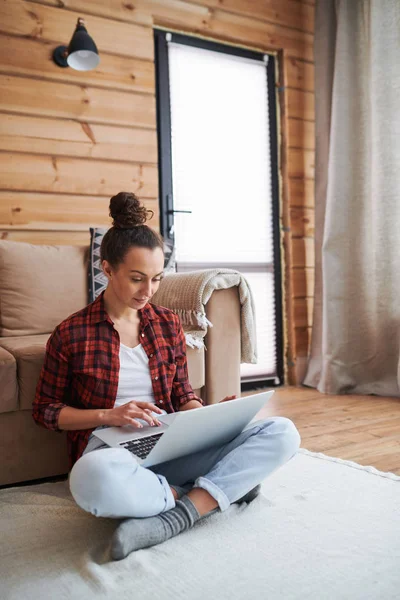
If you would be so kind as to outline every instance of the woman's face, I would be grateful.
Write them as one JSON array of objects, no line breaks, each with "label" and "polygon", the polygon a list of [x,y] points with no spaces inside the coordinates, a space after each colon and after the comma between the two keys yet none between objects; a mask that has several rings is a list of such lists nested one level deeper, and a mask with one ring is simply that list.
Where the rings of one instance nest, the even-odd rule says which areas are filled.
[{"label": "woman's face", "polygon": [[132,247],[127,253],[123,263],[119,264],[115,271],[107,261],[103,260],[103,269],[109,280],[109,285],[117,298],[123,304],[137,310],[142,309],[158,289],[160,281],[163,277],[164,259],[163,251],[159,247],[152,249],[137,247]]}]

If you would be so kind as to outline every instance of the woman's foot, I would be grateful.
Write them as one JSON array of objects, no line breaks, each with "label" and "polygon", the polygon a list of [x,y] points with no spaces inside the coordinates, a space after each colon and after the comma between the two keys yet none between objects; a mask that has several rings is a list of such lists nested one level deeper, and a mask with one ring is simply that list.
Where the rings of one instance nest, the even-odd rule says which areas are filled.
[{"label": "woman's foot", "polygon": [[176,535],[192,527],[196,521],[200,519],[200,515],[196,507],[186,494],[181,499],[176,501],[176,506],[169,510],[153,517],[143,518],[133,518],[127,519],[120,524],[114,533],[111,543],[111,557],[115,560],[120,560],[126,557],[133,551],[153,546],[163,542]]},{"label": "woman's foot", "polygon": [[195,506],[200,515],[203,516],[214,510],[216,510],[219,506],[217,501],[209,492],[202,488],[197,487],[190,490],[187,495]]}]

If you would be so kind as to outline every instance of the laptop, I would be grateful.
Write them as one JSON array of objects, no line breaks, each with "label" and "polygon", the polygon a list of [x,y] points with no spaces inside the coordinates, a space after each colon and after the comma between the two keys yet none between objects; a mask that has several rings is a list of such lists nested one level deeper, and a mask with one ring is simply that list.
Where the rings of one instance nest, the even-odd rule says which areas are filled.
[{"label": "laptop", "polygon": [[199,451],[230,442],[248,426],[252,426],[255,416],[271,397],[274,391],[269,391],[239,398],[190,410],[161,415],[157,413],[157,419],[162,422],[161,426],[151,426],[146,421],[139,419],[145,425],[140,429],[130,425],[118,427],[113,426],[93,431],[94,435],[111,447],[123,447],[133,453],[137,461],[141,466],[148,467]]}]

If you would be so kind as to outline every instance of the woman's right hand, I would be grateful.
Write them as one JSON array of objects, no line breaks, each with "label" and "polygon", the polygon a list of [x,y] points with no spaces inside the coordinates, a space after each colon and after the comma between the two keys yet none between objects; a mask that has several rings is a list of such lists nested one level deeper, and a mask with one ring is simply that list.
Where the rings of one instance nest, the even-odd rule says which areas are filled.
[{"label": "woman's right hand", "polygon": [[150,425],[162,425],[158,419],[151,414],[153,411],[163,415],[163,411],[152,403],[139,401],[130,401],[130,402],[114,408],[107,411],[105,420],[107,425],[114,426],[121,426],[130,425],[134,427],[141,428],[144,426],[134,418],[139,418],[145,421]]}]

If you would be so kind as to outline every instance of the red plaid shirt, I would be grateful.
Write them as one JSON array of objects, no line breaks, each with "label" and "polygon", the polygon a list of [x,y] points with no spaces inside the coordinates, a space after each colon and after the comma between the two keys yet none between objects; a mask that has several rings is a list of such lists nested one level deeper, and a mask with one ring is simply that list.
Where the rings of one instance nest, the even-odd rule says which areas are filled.
[{"label": "red plaid shirt", "polygon": [[[58,325],[47,342],[45,359],[37,386],[32,415],[38,424],[59,433],[58,420],[61,409],[68,406],[80,409],[113,409],[117,393],[120,363],[119,358],[120,342],[118,333],[104,307],[103,292],[96,300]],[[140,311],[140,340],[149,360],[150,373],[156,405],[169,413],[179,411],[182,406],[191,400],[197,400],[204,404],[194,393],[188,379],[185,339],[179,317],[169,309],[147,303]],[[84,451],[93,428],[67,431],[67,448],[71,468]]]}]

